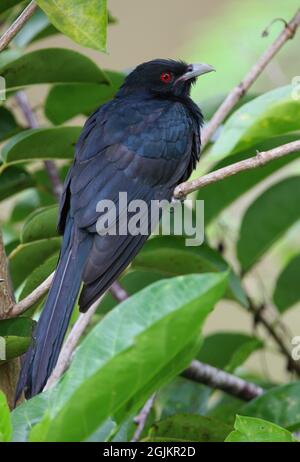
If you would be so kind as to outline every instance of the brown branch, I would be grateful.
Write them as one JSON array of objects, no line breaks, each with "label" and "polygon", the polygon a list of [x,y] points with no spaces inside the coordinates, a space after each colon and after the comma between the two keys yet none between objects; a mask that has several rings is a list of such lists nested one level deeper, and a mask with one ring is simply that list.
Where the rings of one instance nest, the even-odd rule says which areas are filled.
[{"label": "brown branch", "polygon": [[[10,282],[10,277],[8,268],[6,255],[2,238],[2,234],[0,229],[0,317],[6,315],[14,304],[14,297]],[[0,388],[5,394],[10,408],[13,409],[15,396],[15,389],[19,374],[20,364],[19,357],[5,361],[0,367]]]},{"label": "brown branch", "polygon": [[[18,91],[15,97],[16,101],[26,120],[30,128],[35,129],[39,127],[37,119],[28,101],[26,93],[23,91]],[[50,160],[46,160],[44,163],[45,169],[49,178],[52,188],[54,195],[59,202],[61,196],[63,187],[59,175],[58,170],[54,162]]]},{"label": "brown branch", "polygon": [[269,48],[264,52],[246,75],[239,85],[236,86],[228,95],[204,129],[202,135],[202,148],[204,148],[208,143],[210,139],[217,129],[225,119],[235,105],[255,81],[275,55],[289,39],[292,39],[296,32],[296,31],[300,24],[300,9],[299,9],[289,23],[286,24],[283,30]]},{"label": "brown branch", "polygon": [[0,52],[5,49],[20,30],[33,14],[37,8],[37,4],[33,1],[31,1],[31,2],[23,11],[20,15],[13,23],[9,28],[2,36],[0,39]]},{"label": "brown branch", "polygon": [[255,384],[245,381],[245,380],[209,365],[196,360],[193,360],[190,365],[181,375],[186,378],[206,385],[214,389],[221,390],[231,395],[244,400],[247,401],[254,399],[264,393],[263,389]]},{"label": "brown branch", "polygon": [[26,297],[17,303],[12,306],[10,310],[3,314],[0,314],[0,319],[16,317],[22,314],[27,310],[32,307],[35,303],[41,299],[44,294],[48,291],[51,285],[54,276],[54,272],[30,294]]},{"label": "brown branch", "polygon": [[208,185],[219,181],[244,171],[249,170],[263,166],[269,162],[294,152],[300,151],[300,141],[294,141],[267,151],[258,153],[254,156],[244,160],[232,164],[217,170],[211,172],[203,176],[179,185],[175,188],[174,195],[177,198],[181,198],[192,192],[200,189]]},{"label": "brown branch", "polygon": [[147,401],[143,407],[140,412],[134,419],[134,423],[136,423],[137,427],[131,440],[131,442],[135,442],[139,441],[139,440],[147,422],[148,417],[153,407],[156,396],[155,392]]},{"label": "brown branch", "polygon": [[51,388],[57,381],[68,367],[70,363],[73,353],[82,335],[90,323],[93,316],[102,300],[105,295],[105,292],[89,309],[86,313],[80,315],[71,330],[62,348],[56,365],[54,369],[45,386],[44,390]]}]

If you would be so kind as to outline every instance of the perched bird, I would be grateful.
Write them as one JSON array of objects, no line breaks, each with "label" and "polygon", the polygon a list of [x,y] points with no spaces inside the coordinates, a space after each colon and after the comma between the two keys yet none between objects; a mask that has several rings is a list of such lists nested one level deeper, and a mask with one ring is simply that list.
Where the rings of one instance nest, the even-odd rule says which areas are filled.
[{"label": "perched bird", "polygon": [[[82,312],[86,311],[111,285],[138,253],[150,233],[150,227],[146,235],[99,235],[96,228],[98,215],[96,210],[99,200],[109,199],[118,205],[119,192],[127,192],[128,201],[142,198],[148,205],[153,200],[167,199],[171,200],[174,188],[180,183],[188,179],[198,160],[200,149],[200,130],[203,119],[200,110],[190,97],[191,86],[199,75],[212,71],[212,67],[206,64],[192,65],[171,60],[158,59],[138,65],[128,76],[113,100],[103,105],[90,116],[84,127],[75,149],[75,159],[66,178],[60,205],[58,229],[64,235],[58,264],[48,297],[34,333],[34,340],[24,359],[17,389],[17,397],[24,389],[27,399],[42,390],[57,361],[73,308],[79,293],[79,307]],[[118,213],[117,221],[122,214],[122,208]]]}]

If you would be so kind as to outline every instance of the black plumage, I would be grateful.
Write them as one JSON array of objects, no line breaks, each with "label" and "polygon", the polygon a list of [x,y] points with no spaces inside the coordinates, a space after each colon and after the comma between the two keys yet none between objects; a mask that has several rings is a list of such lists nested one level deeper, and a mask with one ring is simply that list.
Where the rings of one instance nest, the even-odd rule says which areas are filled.
[{"label": "black plumage", "polygon": [[[63,243],[55,277],[34,335],[34,342],[26,355],[23,363],[17,391],[18,396],[24,389],[27,398],[41,391],[55,365],[78,293],[80,310],[85,312],[113,282],[133,259],[149,235],[118,235],[100,236],[96,229],[98,214],[96,210],[97,203],[103,199],[111,199],[117,206],[119,192],[127,192],[128,202],[133,199],[142,199],[148,203],[155,199],[171,199],[175,186],[189,177],[197,162],[200,149],[200,129],[202,122],[201,112],[189,95],[191,85],[197,76],[213,69],[206,65],[193,66],[170,60],[155,60],[139,66],[129,75],[113,100],[102,106],[88,119],[76,146],[74,162],[66,178],[60,208],[58,229],[63,235]],[[119,210],[119,216],[127,211]]]}]

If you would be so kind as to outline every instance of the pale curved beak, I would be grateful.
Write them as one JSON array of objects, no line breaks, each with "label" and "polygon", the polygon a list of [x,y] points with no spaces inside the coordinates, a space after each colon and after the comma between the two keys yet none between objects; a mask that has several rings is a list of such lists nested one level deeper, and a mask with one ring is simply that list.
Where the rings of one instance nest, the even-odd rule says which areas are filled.
[{"label": "pale curved beak", "polygon": [[201,64],[190,64],[187,69],[187,70],[188,71],[178,78],[175,82],[176,83],[180,81],[186,81],[195,78],[199,77],[199,76],[210,72],[215,71],[215,68],[210,65],[203,63],[199,63]]}]

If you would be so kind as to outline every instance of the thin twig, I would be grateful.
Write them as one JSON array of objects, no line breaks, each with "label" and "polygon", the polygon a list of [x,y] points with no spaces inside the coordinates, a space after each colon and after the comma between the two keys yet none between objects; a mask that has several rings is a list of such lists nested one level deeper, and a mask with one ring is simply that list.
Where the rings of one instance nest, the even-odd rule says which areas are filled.
[{"label": "thin twig", "polygon": [[13,23],[9,28],[2,36],[0,39],[0,52],[5,49],[20,30],[33,14],[37,8],[37,4],[33,1],[31,1],[31,2],[23,11],[20,15]]},{"label": "thin twig", "polygon": [[228,95],[204,129],[202,135],[202,149],[206,146],[212,136],[227,116],[231,110],[239,100],[247,91],[259,76],[275,55],[288,40],[293,38],[296,31],[300,24],[300,9],[299,9],[289,23],[287,23],[283,30],[269,48],[264,52],[246,75],[239,85],[236,86]]},{"label": "thin twig", "polygon": [[271,161],[300,150],[300,141],[294,141],[267,151],[258,153],[254,156],[244,160],[232,164],[220,169],[211,172],[194,180],[183,183],[179,185],[175,188],[174,195],[177,198],[181,198],[192,192],[200,189],[210,184],[220,181],[243,171],[249,170],[263,166]]},{"label": "thin twig", "polygon": [[134,423],[136,423],[137,427],[131,440],[131,442],[135,442],[139,441],[139,440],[147,422],[148,417],[153,407],[156,396],[155,392],[147,401],[143,407],[140,412],[134,419]]},{"label": "thin twig", "polygon": [[[24,116],[30,128],[35,129],[39,127],[37,119],[28,101],[27,94],[23,91],[18,91],[15,97],[16,101]],[[63,187],[59,175],[58,170],[54,162],[50,160],[46,160],[44,163],[45,169],[51,183],[53,192],[57,200],[59,201],[61,196]]]},{"label": "thin twig", "polygon": [[208,386],[215,389],[221,390],[231,395],[247,401],[254,399],[264,393],[263,389],[255,384],[244,380],[239,377],[196,360],[193,360],[190,365],[181,375],[186,378]]},{"label": "thin twig", "polygon": [[54,275],[54,271],[45,281],[36,288],[33,292],[23,299],[14,305],[11,310],[7,312],[5,316],[3,314],[2,318],[11,318],[16,317],[22,314],[34,305],[38,301],[42,298],[42,297],[49,289],[51,285]]},{"label": "thin twig", "polygon": [[80,314],[77,320],[71,330],[62,348],[56,365],[54,369],[45,386],[44,390],[46,390],[53,386],[61,376],[68,367],[70,363],[73,353],[82,335],[90,323],[92,318],[105,294],[103,294],[89,309],[86,313]]},{"label": "thin twig", "polygon": [[110,290],[110,291],[112,295],[115,299],[116,300],[120,302],[125,301],[128,297],[129,299],[129,294],[124,289],[118,281],[116,281],[111,285]]}]

